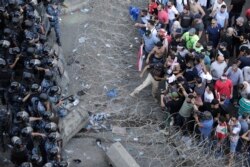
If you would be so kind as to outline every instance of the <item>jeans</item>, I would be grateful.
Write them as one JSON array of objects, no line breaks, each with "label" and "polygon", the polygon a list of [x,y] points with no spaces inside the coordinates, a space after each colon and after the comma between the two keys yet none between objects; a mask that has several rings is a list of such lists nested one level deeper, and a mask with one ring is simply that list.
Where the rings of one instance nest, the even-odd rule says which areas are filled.
[{"label": "jeans", "polygon": [[50,22],[50,24],[49,33],[51,30],[51,28],[55,28],[54,29],[56,37],[56,39],[60,41],[60,32],[61,34],[59,22]]},{"label": "jeans", "polygon": [[230,153],[235,153],[236,152],[236,148],[239,140],[235,141],[230,141]]}]

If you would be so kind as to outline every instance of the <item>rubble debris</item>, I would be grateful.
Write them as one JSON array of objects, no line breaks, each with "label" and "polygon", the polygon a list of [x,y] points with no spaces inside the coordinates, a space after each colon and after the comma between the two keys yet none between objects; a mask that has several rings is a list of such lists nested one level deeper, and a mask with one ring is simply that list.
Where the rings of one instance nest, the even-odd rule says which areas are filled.
[{"label": "rubble debris", "polygon": [[110,130],[110,127],[106,125],[105,126],[106,120],[108,120],[110,116],[111,115],[103,112],[102,112],[94,114],[92,112],[88,112],[89,116],[90,116],[89,119],[89,123],[86,128],[88,130],[92,129],[97,130],[103,129],[108,130]]},{"label": "rubble debris", "polygon": [[122,136],[126,135],[126,128],[122,127],[114,126],[112,128],[112,133],[122,135],[124,135]]},{"label": "rubble debris", "polygon": [[118,93],[116,89],[112,89],[108,91],[107,91],[106,95],[108,96],[106,97],[113,98],[118,96]]},{"label": "rubble debris", "polygon": [[79,159],[73,159],[73,162],[77,164],[80,164],[82,161]]},{"label": "rubble debris", "polygon": [[83,91],[85,90],[81,90],[77,92],[78,97],[79,96],[82,96],[86,94],[87,93]]},{"label": "rubble debris", "polygon": [[90,10],[86,8],[79,10],[83,13],[88,13]]},{"label": "rubble debris", "polygon": [[106,47],[109,48],[112,46],[109,44],[105,44]]},{"label": "rubble debris", "polygon": [[114,138],[112,139],[116,142],[118,142],[123,141],[119,138]]},{"label": "rubble debris", "polygon": [[87,40],[86,39],[85,37],[81,37],[78,39],[79,43],[83,43]]}]

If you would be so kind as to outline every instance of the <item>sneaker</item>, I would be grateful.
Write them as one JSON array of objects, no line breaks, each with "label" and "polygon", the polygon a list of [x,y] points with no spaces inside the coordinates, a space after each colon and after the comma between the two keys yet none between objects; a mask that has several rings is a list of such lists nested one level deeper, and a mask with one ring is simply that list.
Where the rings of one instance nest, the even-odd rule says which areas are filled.
[{"label": "sneaker", "polygon": [[171,117],[170,126],[173,126],[174,124],[174,119],[175,118]]}]

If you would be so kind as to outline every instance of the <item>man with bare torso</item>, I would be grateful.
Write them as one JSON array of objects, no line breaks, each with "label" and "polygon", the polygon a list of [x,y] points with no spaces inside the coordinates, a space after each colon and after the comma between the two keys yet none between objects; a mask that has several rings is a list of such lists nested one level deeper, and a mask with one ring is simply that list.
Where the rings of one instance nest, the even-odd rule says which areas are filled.
[{"label": "man with bare torso", "polygon": [[149,62],[155,64],[155,63],[159,63],[159,62],[163,63],[164,53],[166,52],[166,48],[161,41],[160,41],[156,43],[153,49],[149,54],[146,60],[147,65]]}]

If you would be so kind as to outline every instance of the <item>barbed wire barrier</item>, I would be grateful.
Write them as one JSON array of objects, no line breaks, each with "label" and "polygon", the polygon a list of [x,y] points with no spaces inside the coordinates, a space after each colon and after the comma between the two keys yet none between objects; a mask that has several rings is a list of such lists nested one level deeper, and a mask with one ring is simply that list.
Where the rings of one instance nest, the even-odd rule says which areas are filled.
[{"label": "barbed wire barrier", "polygon": [[[133,27],[133,23],[130,19],[128,12],[128,7],[131,4],[145,9],[147,1],[133,0],[131,2],[122,0],[89,0],[88,6],[85,6],[78,15],[86,20],[78,24],[77,37],[74,42],[75,47],[72,51],[72,55],[66,58],[68,63],[67,70],[69,72],[72,83],[70,92],[75,94],[79,91],[84,91],[84,95],[80,95],[82,112],[90,112],[93,114],[102,112],[110,115],[106,118],[100,119],[97,125],[93,122],[87,127],[88,131],[83,133],[79,133],[74,137],[80,137],[101,139],[104,146],[107,147],[115,141],[120,141],[131,155],[132,155],[140,166],[147,167],[159,167],[198,166],[209,167],[224,166],[229,157],[226,151],[222,157],[215,156],[214,144],[209,143],[199,144],[196,134],[185,138],[179,129],[175,127],[158,128],[166,122],[166,114],[162,113],[159,105],[151,98],[150,87],[142,91],[137,98],[130,98],[129,93],[142,82],[136,67],[136,55],[139,48],[139,43],[137,30]],[[234,166],[247,166],[246,162],[247,155],[241,154],[235,158]],[[121,135],[112,132],[113,127],[119,127],[125,129],[125,134]],[[113,92],[112,96],[106,96],[111,89]],[[230,147],[226,144],[225,147]]]}]

